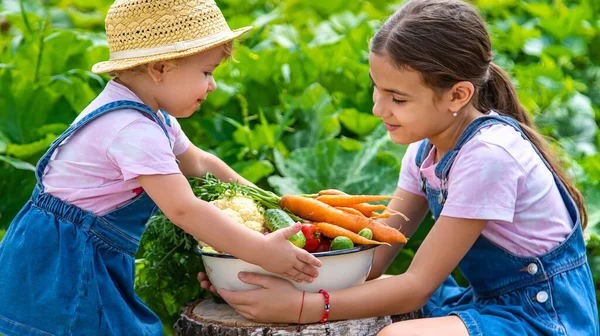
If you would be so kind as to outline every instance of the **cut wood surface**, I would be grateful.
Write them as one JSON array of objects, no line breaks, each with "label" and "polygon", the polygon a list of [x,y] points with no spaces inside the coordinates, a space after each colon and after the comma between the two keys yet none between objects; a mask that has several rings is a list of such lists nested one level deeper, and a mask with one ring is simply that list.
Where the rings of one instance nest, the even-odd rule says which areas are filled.
[{"label": "cut wood surface", "polygon": [[175,326],[176,335],[183,336],[263,336],[271,335],[300,336],[312,335],[317,336],[354,336],[374,336],[382,329],[393,322],[418,318],[418,313],[353,320],[335,321],[322,323],[300,325],[294,324],[271,324],[259,323],[247,320],[239,315],[236,311],[227,304],[216,303],[210,298],[195,302],[184,309]]}]

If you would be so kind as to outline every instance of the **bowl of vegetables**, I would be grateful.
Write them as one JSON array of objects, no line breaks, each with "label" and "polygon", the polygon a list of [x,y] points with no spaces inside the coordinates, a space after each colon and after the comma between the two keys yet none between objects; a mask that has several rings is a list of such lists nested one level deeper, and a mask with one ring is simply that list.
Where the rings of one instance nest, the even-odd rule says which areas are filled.
[{"label": "bowl of vegetables", "polygon": [[[305,282],[299,283],[291,281],[297,289],[310,292],[318,292],[321,288],[330,291],[334,291],[358,285],[365,282],[371,268],[375,250],[373,245],[366,245],[343,250],[313,253],[322,261],[322,265],[319,269],[319,276],[311,283]],[[259,267],[227,254],[216,254],[199,250],[201,254],[206,273],[212,284],[217,288],[222,288],[233,291],[242,291],[255,289],[259,286],[243,283],[238,277],[238,272],[250,272],[280,277]]]},{"label": "bowl of vegetables", "polygon": [[[301,231],[289,238],[291,243],[310,252],[322,262],[318,277],[311,283],[290,281],[298,289],[316,293],[321,289],[333,291],[355,286],[365,282],[371,268],[376,246],[394,243],[403,243],[407,240],[399,231],[380,222],[379,219],[401,214],[391,211],[381,204],[375,205],[368,203],[390,199],[390,196],[366,195],[354,196],[335,190],[325,190],[313,195],[285,195],[281,197],[273,193],[254,186],[245,186],[220,181],[208,174],[202,181],[193,187],[197,195],[211,203],[248,228],[267,234],[290,226],[297,222],[303,223]],[[222,253],[198,240],[197,252],[201,254],[206,274],[215,287],[234,291],[255,290],[257,286],[244,283],[238,277],[238,272],[250,272],[278,276],[226,253]]]}]

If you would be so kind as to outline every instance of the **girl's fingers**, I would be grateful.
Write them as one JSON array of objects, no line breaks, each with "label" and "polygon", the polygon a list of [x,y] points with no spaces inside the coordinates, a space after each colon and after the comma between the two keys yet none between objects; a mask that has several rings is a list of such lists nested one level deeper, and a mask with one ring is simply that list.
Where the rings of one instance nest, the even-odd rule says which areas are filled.
[{"label": "girl's fingers", "polygon": [[218,294],[226,301],[231,305],[247,305],[252,303],[253,302],[251,297],[250,292],[236,292],[230,291],[223,289],[219,289]]},{"label": "girl's fingers", "polygon": [[254,320],[255,318],[251,313],[250,309],[246,307],[249,307],[247,306],[237,306],[233,308],[238,312],[239,316],[240,315],[246,319],[250,320]]},{"label": "girl's fingers", "polygon": [[299,277],[300,273],[298,270],[294,269],[283,274],[283,276],[289,279],[294,281],[299,282],[300,278]]},{"label": "girl's fingers", "polygon": [[239,272],[238,275],[239,279],[245,283],[250,284],[256,285],[260,286],[264,288],[269,288],[273,287],[274,283],[277,279],[271,276],[267,275],[249,272]]},{"label": "girl's fingers", "polygon": [[303,282],[296,276],[294,276],[289,273],[286,273],[284,276],[289,279],[298,283]]},{"label": "girl's fingers", "polygon": [[312,276],[308,275],[305,274],[298,271],[298,275],[295,277],[298,279],[297,282],[305,282],[312,283],[314,278]]}]

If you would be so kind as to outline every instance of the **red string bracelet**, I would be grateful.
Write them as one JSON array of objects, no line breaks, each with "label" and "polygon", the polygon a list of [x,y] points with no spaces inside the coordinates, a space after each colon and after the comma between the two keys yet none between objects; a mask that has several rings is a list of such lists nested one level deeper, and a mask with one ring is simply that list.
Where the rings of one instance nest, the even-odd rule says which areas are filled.
[{"label": "red string bracelet", "polygon": [[325,309],[324,314],[321,320],[320,319],[320,323],[325,323],[327,320],[329,316],[330,309],[330,305],[329,294],[324,290],[322,289],[318,292],[323,294],[325,303]]},{"label": "red string bracelet", "polygon": [[301,317],[303,309],[305,295],[305,291],[303,291],[302,296],[302,300],[301,307],[298,320],[298,324],[300,324]]}]

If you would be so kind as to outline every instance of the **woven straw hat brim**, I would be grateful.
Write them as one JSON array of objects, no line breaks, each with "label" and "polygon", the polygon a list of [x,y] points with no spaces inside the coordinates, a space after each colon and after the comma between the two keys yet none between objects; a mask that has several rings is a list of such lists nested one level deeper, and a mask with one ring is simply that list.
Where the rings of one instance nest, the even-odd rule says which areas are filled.
[{"label": "woven straw hat brim", "polygon": [[108,73],[113,71],[130,69],[136,67],[136,66],[153,62],[169,60],[186,57],[220,46],[229,42],[240,36],[251,29],[253,27],[244,27],[234,30],[232,30],[230,34],[222,38],[201,46],[191,48],[184,51],[177,51],[156,55],[106,61],[95,64],[92,68],[92,72],[97,74]]}]

